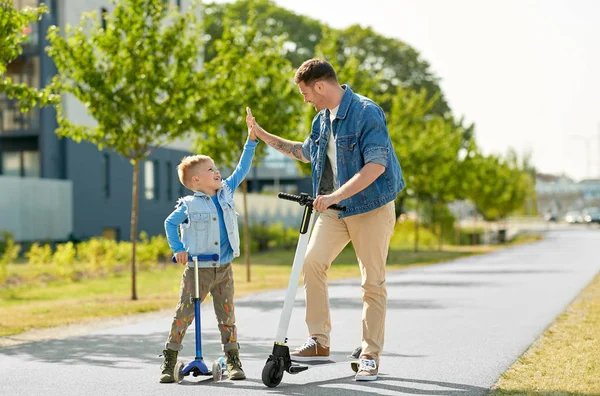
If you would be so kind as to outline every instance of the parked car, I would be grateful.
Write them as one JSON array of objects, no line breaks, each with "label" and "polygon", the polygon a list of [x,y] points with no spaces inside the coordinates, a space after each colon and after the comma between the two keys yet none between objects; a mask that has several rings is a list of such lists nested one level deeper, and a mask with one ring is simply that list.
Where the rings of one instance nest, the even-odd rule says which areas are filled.
[{"label": "parked car", "polygon": [[585,208],[582,214],[583,215],[583,219],[586,223],[590,224],[591,223],[600,223],[600,208],[596,207]]},{"label": "parked car", "polygon": [[565,218],[565,222],[573,224],[582,223],[584,220],[582,215],[581,212],[577,211],[570,211],[566,213]]}]

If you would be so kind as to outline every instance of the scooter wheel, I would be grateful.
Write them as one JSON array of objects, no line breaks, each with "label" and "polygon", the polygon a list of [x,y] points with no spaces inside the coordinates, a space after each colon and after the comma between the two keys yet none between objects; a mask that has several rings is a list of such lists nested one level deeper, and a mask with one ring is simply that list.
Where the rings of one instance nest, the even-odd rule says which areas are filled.
[{"label": "scooter wheel", "polygon": [[278,362],[273,360],[269,360],[265,365],[262,372],[262,378],[263,384],[269,387],[275,387],[280,384],[283,377],[283,368]]},{"label": "scooter wheel", "polygon": [[183,376],[182,371],[185,366],[185,364],[181,361],[177,361],[177,362],[174,368],[174,376],[175,382],[180,383],[184,380],[183,379],[184,375]]},{"label": "scooter wheel", "polygon": [[219,360],[215,360],[212,365],[212,374],[214,382],[218,382],[222,380],[223,373],[222,370],[221,365]]}]

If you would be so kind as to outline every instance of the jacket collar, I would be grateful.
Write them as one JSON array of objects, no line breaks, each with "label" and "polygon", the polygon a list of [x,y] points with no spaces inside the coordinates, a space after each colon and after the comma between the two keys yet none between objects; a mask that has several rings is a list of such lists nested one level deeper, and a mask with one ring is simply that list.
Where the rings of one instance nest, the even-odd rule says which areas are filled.
[{"label": "jacket collar", "polygon": [[340,86],[345,90],[345,92],[339,105],[339,108],[336,117],[338,119],[345,119],[347,115],[352,99],[353,95],[353,92],[350,87],[345,84]]}]

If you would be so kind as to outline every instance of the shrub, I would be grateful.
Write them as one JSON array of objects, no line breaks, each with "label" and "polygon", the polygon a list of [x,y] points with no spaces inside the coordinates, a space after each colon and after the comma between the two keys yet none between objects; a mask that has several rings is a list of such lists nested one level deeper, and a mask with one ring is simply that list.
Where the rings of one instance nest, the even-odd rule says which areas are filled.
[{"label": "shrub", "polygon": [[57,271],[59,276],[64,279],[74,279],[75,271],[75,266],[76,250],[74,245],[72,242],[68,242],[64,244],[58,244],[54,253],[52,257],[52,262]]},{"label": "shrub", "polygon": [[52,248],[48,244],[40,246],[37,242],[31,245],[28,251],[25,255],[27,259],[29,264],[38,265],[47,265],[51,264],[52,260]]},{"label": "shrub", "polygon": [[17,258],[19,254],[21,249],[21,245],[15,244],[12,235],[8,232],[3,232],[3,242],[4,248],[2,252],[2,256],[0,258],[0,284],[4,284],[7,278],[7,268],[8,264],[14,262]]}]

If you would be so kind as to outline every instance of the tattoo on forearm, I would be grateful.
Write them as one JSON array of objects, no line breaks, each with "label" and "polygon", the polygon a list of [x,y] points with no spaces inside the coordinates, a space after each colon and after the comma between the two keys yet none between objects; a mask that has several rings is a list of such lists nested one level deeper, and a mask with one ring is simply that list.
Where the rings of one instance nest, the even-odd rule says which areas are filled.
[{"label": "tattoo on forearm", "polygon": [[274,139],[267,143],[280,152],[287,155],[293,155],[296,159],[301,160],[303,159],[302,148],[302,144],[298,143],[279,140]]}]

